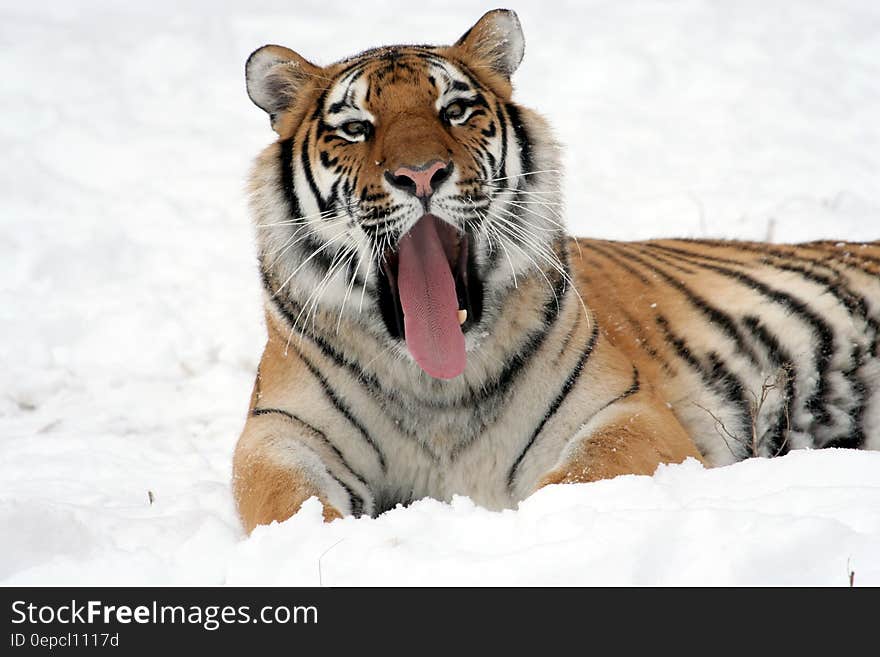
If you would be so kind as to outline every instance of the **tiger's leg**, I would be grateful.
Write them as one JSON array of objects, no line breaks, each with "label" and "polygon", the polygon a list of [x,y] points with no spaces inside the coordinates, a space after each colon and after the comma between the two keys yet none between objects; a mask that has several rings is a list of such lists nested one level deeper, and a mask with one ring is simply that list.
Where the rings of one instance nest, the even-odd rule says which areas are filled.
[{"label": "tiger's leg", "polygon": [[248,533],[257,525],[285,520],[297,512],[304,501],[313,496],[320,500],[324,508],[323,515],[326,522],[361,509],[353,509],[352,492],[339,477],[334,476],[330,467],[309,444],[309,426],[299,424],[294,417],[279,410],[264,414],[251,415],[237,444],[233,460],[233,490],[239,514]]},{"label": "tiger's leg", "polygon": [[554,483],[568,483],[589,482],[627,474],[651,475],[661,463],[679,463],[690,457],[704,461],[697,447],[671,410],[661,401],[649,393],[641,392],[625,400],[615,403],[599,412],[588,421],[567,444],[554,467],[540,479],[537,488]]}]

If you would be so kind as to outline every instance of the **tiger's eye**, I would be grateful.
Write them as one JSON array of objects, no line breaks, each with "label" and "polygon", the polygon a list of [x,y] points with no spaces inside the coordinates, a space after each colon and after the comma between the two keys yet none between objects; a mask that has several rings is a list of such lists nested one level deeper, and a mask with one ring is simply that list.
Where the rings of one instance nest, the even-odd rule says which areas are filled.
[{"label": "tiger's eye", "polygon": [[464,105],[460,101],[455,101],[446,106],[444,110],[444,114],[446,118],[452,120],[460,118],[464,115],[465,109]]},{"label": "tiger's eye", "polygon": [[367,134],[369,123],[364,121],[348,121],[340,126],[347,135],[355,137]]}]

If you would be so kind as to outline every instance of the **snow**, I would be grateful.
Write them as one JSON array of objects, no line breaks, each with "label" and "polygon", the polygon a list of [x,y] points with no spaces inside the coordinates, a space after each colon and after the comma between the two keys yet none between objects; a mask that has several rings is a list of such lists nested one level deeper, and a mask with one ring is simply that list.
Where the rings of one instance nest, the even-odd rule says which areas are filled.
[{"label": "snow", "polygon": [[[695,463],[663,467],[654,475],[542,490],[513,510],[494,514],[458,497],[450,505],[427,499],[378,517],[322,523],[315,501],[287,523],[259,528],[247,539],[237,523],[229,488],[231,453],[242,424],[263,337],[259,284],[243,186],[251,159],[271,138],[267,120],[244,94],[243,62],[262,43],[283,43],[321,64],[383,42],[451,42],[493,4],[454,1],[412,9],[411,3],[169,2],[132,5],[84,0],[73,3],[0,3],[0,335],[0,582],[7,584],[798,584],[847,585],[851,568],[857,585],[880,585],[880,452],[804,452],[707,471]],[[663,235],[793,239],[877,239],[880,177],[880,5],[870,2],[682,2],[636,2],[518,3],[527,52],[515,79],[520,101],[548,114],[566,148],[568,215],[574,233],[628,239]]]}]

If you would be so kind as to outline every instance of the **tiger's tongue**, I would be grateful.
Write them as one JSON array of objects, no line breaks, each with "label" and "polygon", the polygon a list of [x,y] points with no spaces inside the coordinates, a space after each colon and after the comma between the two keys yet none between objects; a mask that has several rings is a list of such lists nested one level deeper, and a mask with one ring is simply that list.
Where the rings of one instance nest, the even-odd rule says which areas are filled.
[{"label": "tiger's tongue", "polygon": [[405,339],[410,353],[424,371],[435,378],[450,379],[462,374],[466,363],[464,338],[458,319],[458,303],[454,281],[447,257],[437,231],[436,217],[425,214],[401,240],[399,248],[399,260],[397,281],[399,297],[404,315]]}]

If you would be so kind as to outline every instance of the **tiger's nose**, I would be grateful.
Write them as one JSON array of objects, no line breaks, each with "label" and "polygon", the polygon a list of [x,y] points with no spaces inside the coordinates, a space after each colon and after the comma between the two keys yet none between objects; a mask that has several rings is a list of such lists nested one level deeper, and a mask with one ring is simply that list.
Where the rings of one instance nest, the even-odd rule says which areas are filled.
[{"label": "tiger's nose", "polygon": [[384,175],[386,179],[392,186],[405,191],[421,199],[427,199],[446,180],[450,177],[453,167],[452,161],[445,163],[439,160],[435,160],[419,167],[400,166],[394,172],[386,171]]}]

